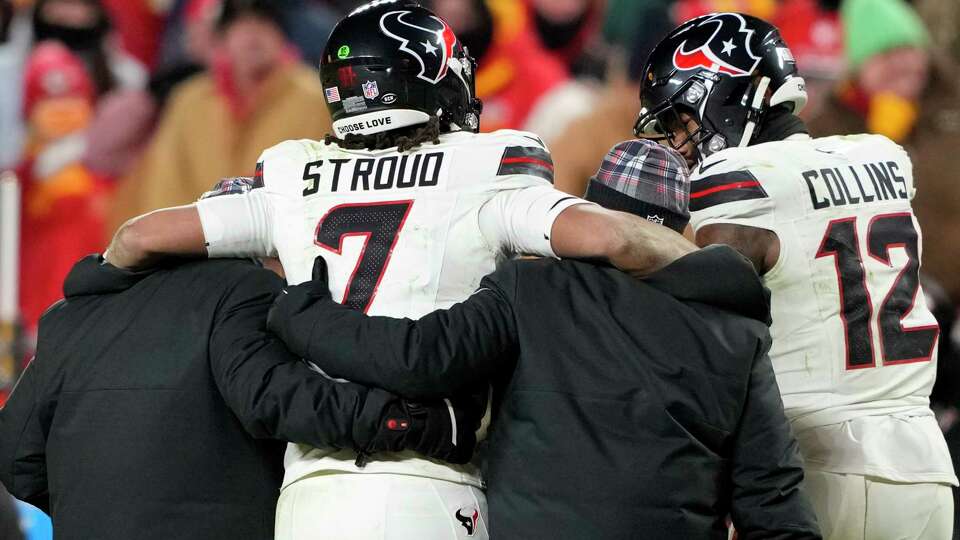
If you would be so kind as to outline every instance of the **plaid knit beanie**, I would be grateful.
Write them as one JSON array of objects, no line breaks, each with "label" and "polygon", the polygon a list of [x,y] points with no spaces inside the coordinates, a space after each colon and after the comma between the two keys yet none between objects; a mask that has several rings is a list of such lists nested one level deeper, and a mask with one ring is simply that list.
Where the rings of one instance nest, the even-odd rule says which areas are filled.
[{"label": "plaid knit beanie", "polygon": [[638,139],[621,142],[611,149],[604,158],[598,171],[588,182],[585,199],[612,210],[628,212],[680,232],[684,230],[689,220],[689,201],[690,183],[689,174],[683,157],[672,149],[649,140]]}]

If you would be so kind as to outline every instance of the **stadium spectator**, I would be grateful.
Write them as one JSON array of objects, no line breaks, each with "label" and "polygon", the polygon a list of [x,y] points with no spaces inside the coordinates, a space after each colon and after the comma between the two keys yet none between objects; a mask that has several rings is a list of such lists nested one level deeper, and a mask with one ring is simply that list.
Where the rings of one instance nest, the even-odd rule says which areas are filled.
[{"label": "stadium spectator", "polygon": [[597,30],[603,18],[603,3],[597,0],[525,0],[538,37],[545,49],[563,63],[574,76],[594,76],[603,75],[604,57]]},{"label": "stadium spectator", "polygon": [[[475,295],[446,311],[436,311],[417,320],[370,317],[332,300],[325,278],[290,288],[277,300],[267,324],[296,351],[332,375],[385,386],[412,396],[437,396],[482,380],[493,380],[495,400],[486,472],[491,538],[727,538],[727,513],[743,538],[820,539],[812,506],[801,488],[803,476],[797,442],[789,428],[767,351],[770,345],[768,293],[748,261],[726,246],[690,253],[640,282],[612,268],[573,260],[510,261],[482,280]],[[682,156],[653,142],[632,140],[613,147],[588,187],[586,199],[683,231],[688,221],[689,182]]]},{"label": "stadium spectator", "polygon": [[[313,0],[274,0],[270,3],[276,8],[286,33],[302,57],[303,61],[309,65],[317,64],[330,31],[337,19],[338,12],[329,6],[330,2]],[[165,71],[182,64],[190,58],[189,46],[191,19],[196,17],[198,9],[205,9],[211,5],[215,14],[223,0],[178,0],[170,10],[163,33],[159,56],[159,68]]]},{"label": "stadium spectator", "polygon": [[781,3],[773,22],[779,29],[784,40],[789,46],[796,60],[798,68],[806,84],[808,99],[800,117],[806,119],[817,116],[824,102],[827,101],[838,81],[843,78],[846,69],[843,45],[843,32],[838,13],[834,10],[825,9],[815,0],[792,0]]},{"label": "stadium spectator", "polygon": [[914,5],[930,30],[932,40],[936,47],[951,56],[954,62],[960,61],[960,4],[954,0],[915,0]]},{"label": "stadium spectator", "polygon": [[526,121],[540,101],[549,98],[550,94],[562,88],[569,79],[566,67],[544,49],[537,36],[529,13],[522,0],[431,0],[432,9],[449,23],[477,61],[476,90],[478,96],[484,103],[481,130],[487,132],[503,129],[530,129]]},{"label": "stadium spectator", "polygon": [[[637,102],[643,65],[649,52],[664,35],[672,29],[672,23],[667,9],[663,6],[651,5],[634,12],[638,17],[633,24],[634,36],[621,35],[618,25],[611,21],[609,25],[610,38],[620,40],[629,53],[626,61],[613,61],[609,63],[607,80],[590,110],[572,120],[562,133],[549,141],[555,164],[555,187],[579,197],[585,192],[587,182],[607,151],[619,141],[633,138],[633,127],[639,112]],[[617,9],[638,9],[637,6],[621,6]]]},{"label": "stadium spectator", "polygon": [[94,107],[95,89],[83,63],[59,42],[40,43],[30,55],[25,76],[23,114],[27,120],[28,132],[24,154],[17,170],[23,189],[20,265],[21,278],[20,299],[21,314],[26,330],[32,334],[43,311],[62,296],[62,283],[72,265],[84,255],[101,250],[106,242],[104,224],[110,185],[105,179],[93,173],[82,162],[86,147],[86,133]]},{"label": "stadium spectator", "polygon": [[281,12],[282,21],[291,39],[307,64],[313,66],[318,64],[326,44],[327,38],[339,18],[339,14],[327,6],[325,2],[313,0],[274,0]]},{"label": "stadium spectator", "polygon": [[911,156],[916,180],[922,186],[913,202],[917,218],[930,241],[923,253],[923,269],[944,286],[956,302],[960,297],[960,257],[956,256],[952,247],[960,236],[960,203],[954,171],[956,167],[956,148],[960,147],[960,79],[956,66],[930,52],[928,33],[914,10],[902,0],[846,0],[841,7],[841,19],[844,27],[846,55],[851,72],[824,105],[822,112],[807,123],[811,133],[820,136],[848,133],[869,132],[884,134],[905,147]]},{"label": "stadium spectator", "polygon": [[121,209],[126,218],[154,209],[191,202],[204,192],[212,178],[251,174],[260,152],[282,140],[303,138],[320,139],[330,131],[330,120],[324,102],[322,89],[314,71],[299,62],[279,23],[279,12],[266,0],[233,0],[226,3],[217,21],[217,51],[210,72],[198,75],[176,88],[161,116],[156,134],[140,162],[125,179],[131,192],[130,202]]},{"label": "stadium spectator", "polygon": [[102,0],[102,4],[115,29],[121,48],[129,54],[148,69],[152,69],[155,64],[159,47],[161,34],[164,27],[168,3],[164,2],[137,0]]},{"label": "stadium spectator", "polygon": [[149,76],[145,66],[122,49],[111,34],[112,26],[107,12],[99,0],[37,0],[33,13],[33,34],[36,42],[53,40],[61,42],[83,61],[92,77],[97,97],[115,88],[143,88]]},{"label": "stadium spectator", "polygon": [[136,164],[150,140],[155,124],[158,106],[157,100],[149,90],[123,90],[111,92],[99,99],[88,133],[84,162],[92,171],[115,182],[124,177]]},{"label": "stadium spectator", "polygon": [[773,19],[779,6],[782,2],[778,0],[675,0],[673,8],[673,19],[676,24],[707,14],[725,11],[734,11],[749,14],[764,19]]},{"label": "stadium spectator", "polygon": [[30,17],[28,8],[19,8],[13,3],[5,1],[0,3],[0,169],[13,168],[20,158],[24,133],[24,123],[22,115],[22,75],[31,44]]},{"label": "stadium spectator", "polygon": [[164,32],[156,71],[161,74],[180,70],[187,66],[202,68],[212,63],[211,53],[214,51],[215,31],[216,22],[221,8],[222,0],[184,0],[178,3],[179,8],[171,11]]},{"label": "stadium spectator", "polygon": [[[212,65],[214,56],[214,32],[220,0],[191,0],[186,3],[185,30],[181,38],[184,55],[179,64],[162,67],[152,75],[148,88],[113,92],[100,100],[90,131],[96,135],[88,140],[88,150],[84,160],[94,171],[114,179],[125,178],[138,162],[152,137],[158,116],[173,89],[181,83]],[[135,203],[137,182],[120,183],[108,222],[108,229],[115,229],[129,216],[125,209]]]}]

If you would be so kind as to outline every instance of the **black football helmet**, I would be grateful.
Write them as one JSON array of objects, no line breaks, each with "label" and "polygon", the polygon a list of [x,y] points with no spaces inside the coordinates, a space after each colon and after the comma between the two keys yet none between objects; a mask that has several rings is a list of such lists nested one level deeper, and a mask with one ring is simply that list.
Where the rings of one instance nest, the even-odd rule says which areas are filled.
[{"label": "black football helmet", "polygon": [[798,74],[795,60],[776,27],[758,18],[738,13],[715,13],[693,19],[676,28],[654,48],[643,70],[640,95],[642,108],[634,129],[636,136],[660,138],[685,127],[680,118],[681,111],[692,115],[700,126],[684,139],[670,141],[677,150],[692,139],[701,159],[726,148],[749,145],[764,113],[771,108],[782,106],[797,115],[807,102],[804,80]]},{"label": "black football helmet", "polygon": [[320,73],[328,108],[332,116],[335,137],[342,138],[351,133],[368,135],[428,122],[432,117],[439,117],[441,132],[464,130],[476,132],[479,128],[480,101],[476,98],[474,78],[476,63],[445,21],[412,0],[377,0],[359,7],[339,22],[332,31],[320,63]]}]

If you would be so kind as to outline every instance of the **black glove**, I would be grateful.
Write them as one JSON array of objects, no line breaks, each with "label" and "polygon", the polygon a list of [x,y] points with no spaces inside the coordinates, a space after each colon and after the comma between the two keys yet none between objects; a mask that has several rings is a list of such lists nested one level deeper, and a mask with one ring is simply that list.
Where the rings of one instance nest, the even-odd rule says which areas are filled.
[{"label": "black glove", "polygon": [[399,399],[388,407],[377,433],[361,454],[358,465],[362,464],[362,455],[383,451],[411,450],[423,455],[451,463],[466,463],[470,461],[477,442],[476,432],[486,410],[487,392],[486,388],[481,392],[435,402],[423,403]]},{"label": "black glove", "polygon": [[295,350],[299,342],[293,338],[299,336],[310,336],[310,328],[296,328],[297,320],[294,315],[301,313],[310,306],[320,301],[333,301],[328,284],[328,274],[326,262],[322,257],[318,256],[315,260],[312,272],[312,280],[298,285],[285,287],[274,301],[268,314],[267,323],[267,328],[289,345],[293,352],[303,355],[306,351]]}]

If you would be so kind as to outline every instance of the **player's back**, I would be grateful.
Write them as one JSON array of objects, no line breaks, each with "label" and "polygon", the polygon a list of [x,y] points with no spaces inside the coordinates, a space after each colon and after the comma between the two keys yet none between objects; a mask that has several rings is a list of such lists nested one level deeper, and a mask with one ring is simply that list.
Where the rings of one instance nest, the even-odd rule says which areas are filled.
[{"label": "player's back", "polygon": [[497,194],[530,187],[549,189],[553,166],[548,153],[538,138],[521,132],[503,131],[491,134],[454,133],[442,136],[440,144],[428,143],[403,154],[395,148],[383,150],[349,150],[333,144],[307,140],[286,142],[264,153],[262,171],[267,189],[286,192],[292,204],[302,205],[278,218],[286,223],[276,245],[291,283],[307,281],[314,257],[322,255],[328,261],[332,294],[342,302],[370,313],[398,317],[416,317],[465,299],[475,288],[482,276],[492,271],[503,249],[483,234],[480,209]]},{"label": "player's back", "polygon": [[[272,243],[292,284],[308,280],[315,257],[323,256],[328,263],[331,292],[340,302],[371,314],[415,318],[466,299],[502,257],[519,252],[550,254],[549,226],[553,218],[568,206],[582,201],[552,189],[552,161],[539,138],[522,132],[502,131],[490,134],[456,133],[441,135],[439,144],[426,143],[411,151],[351,149],[312,140],[288,141],[265,151],[258,166],[258,176],[271,200]],[[480,485],[478,472],[472,467],[448,466],[407,453],[376,457],[361,472],[388,472],[418,475]],[[290,445],[285,484],[318,470],[356,471],[353,452]]]},{"label": "player's back", "polygon": [[919,227],[909,204],[915,192],[911,161],[903,149],[883,136],[855,135],[811,139],[805,136],[721,152],[702,163],[692,181],[690,206],[695,230],[711,224],[734,224],[772,230],[779,240],[779,259],[762,279],[771,292],[772,339],[770,354],[787,413],[808,466],[832,472],[875,476],[898,482],[938,482],[956,484],[949,453],[929,405],[929,394],[935,379],[939,330],[920,289],[918,275],[922,245]]},{"label": "player's back", "polygon": [[856,417],[927,408],[929,393],[934,380],[938,329],[919,289],[918,272],[921,248],[920,230],[909,204],[915,192],[911,162],[903,149],[882,136],[860,135],[814,139],[800,138],[726,151],[703,163],[690,191],[696,228],[713,223],[731,222],[773,230],[779,238],[780,254],[776,265],[764,275],[764,282],[772,290],[773,342],[771,354],[788,415],[799,429],[833,423]]}]

